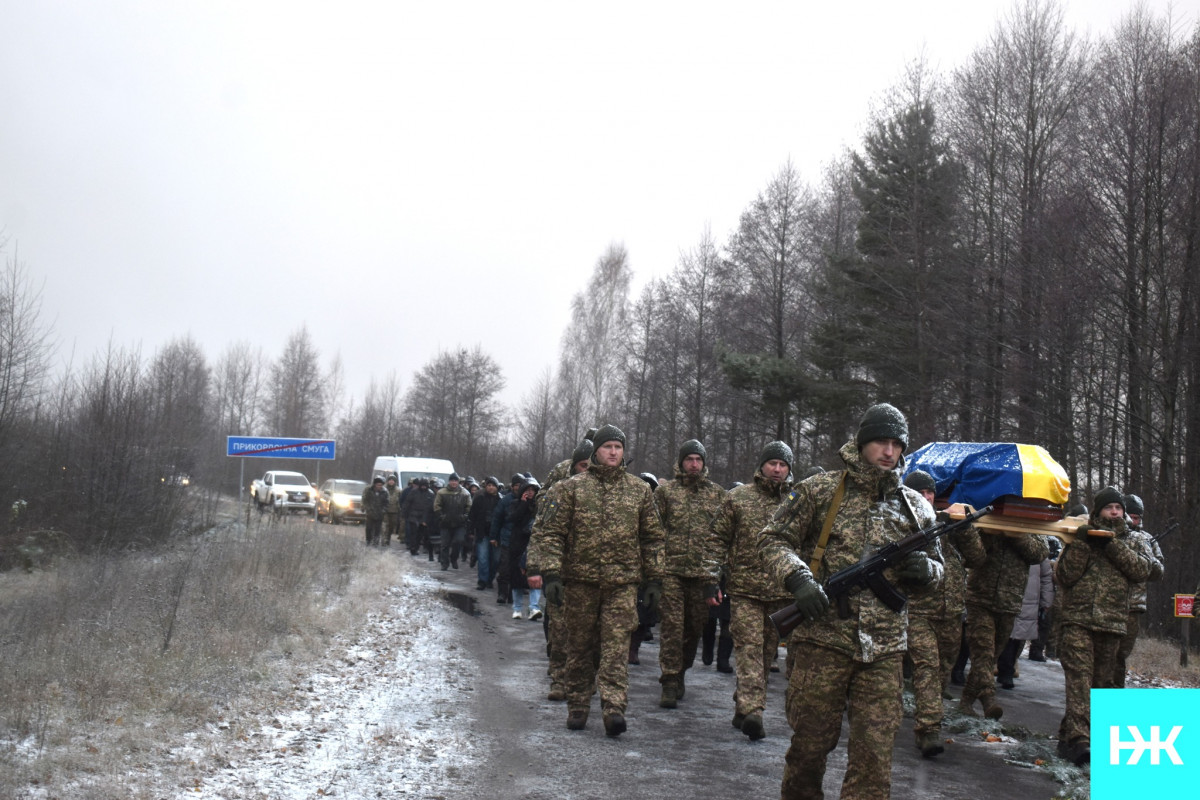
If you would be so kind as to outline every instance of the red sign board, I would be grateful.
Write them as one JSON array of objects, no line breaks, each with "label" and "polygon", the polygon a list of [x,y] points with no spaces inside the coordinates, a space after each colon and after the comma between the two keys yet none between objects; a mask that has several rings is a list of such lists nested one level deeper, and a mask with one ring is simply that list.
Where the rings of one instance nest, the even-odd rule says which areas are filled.
[{"label": "red sign board", "polygon": [[1176,594],[1174,597],[1175,608],[1174,617],[1192,617],[1194,614],[1194,607],[1195,595],[1187,594]]}]

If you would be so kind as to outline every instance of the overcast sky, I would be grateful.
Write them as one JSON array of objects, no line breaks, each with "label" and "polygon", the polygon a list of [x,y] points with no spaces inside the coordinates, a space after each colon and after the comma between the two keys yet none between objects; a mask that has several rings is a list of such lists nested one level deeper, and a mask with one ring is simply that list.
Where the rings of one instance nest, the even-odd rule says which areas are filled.
[{"label": "overcast sky", "polygon": [[[228,344],[245,339],[273,353],[304,323],[326,362],[340,352],[349,391],[361,396],[369,380],[395,370],[407,388],[413,372],[442,349],[481,343],[501,364],[508,384],[502,399],[515,404],[542,370],[555,362],[571,299],[610,242],[624,242],[639,283],[670,271],[709,226],[718,244],[726,240],[742,210],[789,158],[811,183],[844,147],[856,147],[871,106],[919,53],[946,72],[962,63],[1012,7],[1008,0],[844,0],[840,2],[339,2],[73,2],[0,0],[0,228],[38,285],[58,346],[57,361],[82,363],[111,341],[150,355],[169,339],[191,333],[214,363]],[[1122,0],[1074,0],[1066,16],[1079,33],[1106,34],[1133,5]],[[1176,16],[1196,14],[1177,2]]]}]

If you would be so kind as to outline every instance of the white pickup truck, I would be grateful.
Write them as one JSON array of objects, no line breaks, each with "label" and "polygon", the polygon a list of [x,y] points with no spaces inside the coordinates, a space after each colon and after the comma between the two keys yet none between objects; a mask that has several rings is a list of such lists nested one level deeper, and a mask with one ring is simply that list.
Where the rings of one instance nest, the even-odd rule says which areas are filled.
[{"label": "white pickup truck", "polygon": [[250,488],[250,499],[260,508],[269,507],[274,512],[294,511],[311,514],[315,508],[317,492],[306,476],[301,473],[286,471],[267,471],[261,479],[255,479]]}]

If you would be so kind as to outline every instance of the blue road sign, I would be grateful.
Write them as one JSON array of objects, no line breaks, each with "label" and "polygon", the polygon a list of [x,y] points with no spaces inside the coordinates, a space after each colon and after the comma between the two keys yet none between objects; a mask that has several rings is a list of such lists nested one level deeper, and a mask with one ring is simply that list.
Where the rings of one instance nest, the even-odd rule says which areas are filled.
[{"label": "blue road sign", "polygon": [[227,436],[227,456],[236,457],[258,457],[332,460],[336,458],[336,440],[243,436]]}]

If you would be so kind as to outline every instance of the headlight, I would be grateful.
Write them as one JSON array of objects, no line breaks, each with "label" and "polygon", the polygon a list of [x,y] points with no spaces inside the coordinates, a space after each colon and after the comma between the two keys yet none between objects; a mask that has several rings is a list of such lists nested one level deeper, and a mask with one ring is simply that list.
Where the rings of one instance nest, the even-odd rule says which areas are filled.
[{"label": "headlight", "polygon": [[342,494],[336,494],[334,497],[334,503],[339,507],[345,508],[350,506],[352,502],[352,498],[350,495]]}]

